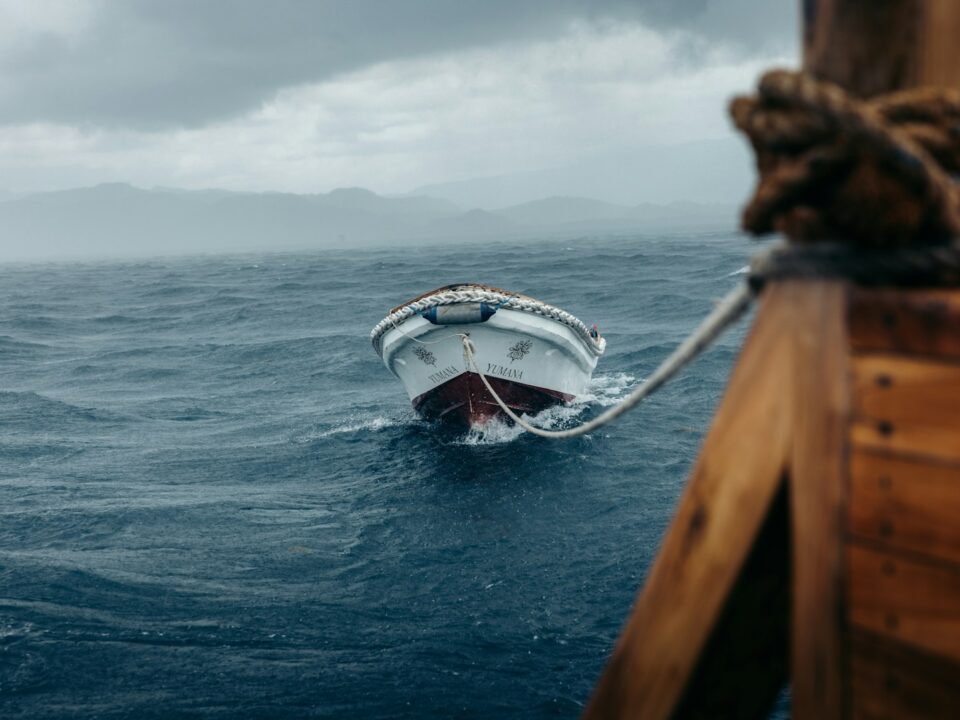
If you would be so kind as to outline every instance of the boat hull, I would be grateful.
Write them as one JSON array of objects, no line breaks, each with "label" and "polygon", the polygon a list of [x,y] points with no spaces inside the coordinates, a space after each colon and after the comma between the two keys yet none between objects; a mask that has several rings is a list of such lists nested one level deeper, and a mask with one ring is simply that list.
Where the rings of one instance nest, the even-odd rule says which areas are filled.
[{"label": "boat hull", "polygon": [[[419,316],[410,317],[384,333],[381,340],[382,358],[387,368],[401,380],[415,409],[426,418],[446,420],[459,425],[477,426],[503,414],[476,371],[481,371],[506,404],[517,413],[536,413],[552,405],[569,401],[586,391],[598,357],[568,326],[551,318],[500,308],[493,316],[483,322],[443,325],[436,325]],[[474,349],[476,365],[470,365],[464,355],[462,339],[464,335],[469,337]]]},{"label": "boat hull", "polygon": [[[419,414],[430,420],[440,420],[460,426],[473,427],[485,424],[494,418],[506,415],[485,386],[478,374],[468,371],[413,399],[412,404]],[[575,396],[545,388],[541,388],[496,378],[487,378],[501,400],[517,414],[535,414],[555,405],[572,401]]]}]

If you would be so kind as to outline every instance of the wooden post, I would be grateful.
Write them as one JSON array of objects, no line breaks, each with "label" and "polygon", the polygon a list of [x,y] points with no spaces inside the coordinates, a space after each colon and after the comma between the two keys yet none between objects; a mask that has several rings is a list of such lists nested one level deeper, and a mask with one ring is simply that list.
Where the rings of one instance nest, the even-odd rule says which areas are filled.
[{"label": "wooden post", "polygon": [[929,85],[960,88],[960,4],[954,0],[804,0],[804,69],[819,78],[830,81],[863,98],[900,89]]},{"label": "wooden post", "polygon": [[850,399],[846,322],[846,287],[840,282],[786,282],[792,293],[791,301],[804,306],[796,325],[788,330],[794,337],[795,430],[789,483],[792,521],[792,602],[790,658],[793,710],[794,717],[824,719],[845,717],[847,705],[846,621],[843,609],[844,604],[847,438]]},{"label": "wooden post", "polygon": [[[866,291],[835,280],[778,282],[767,288],[755,323],[651,572],[584,715],[592,720],[611,718],[764,717],[789,664],[795,718],[825,720],[853,717],[960,717],[960,426],[960,292]],[[804,69],[863,97],[924,85],[960,86],[960,0],[804,0]]]},{"label": "wooden post", "polygon": [[[819,349],[847,342],[844,322],[845,303],[833,297],[826,317],[822,318],[804,346],[810,361],[797,378],[809,391],[800,394],[801,404],[791,486],[794,578],[791,656],[794,715],[803,718],[841,718],[851,710],[847,619],[844,613],[846,572],[847,440],[844,427],[849,392],[837,376],[849,372],[845,364],[828,368]],[[835,83],[863,98],[924,85],[960,86],[960,3],[955,0],[807,0],[804,4],[804,69],[815,76]],[[823,299],[823,288],[810,288],[811,300]],[[816,407],[819,395],[829,406]]]},{"label": "wooden post", "polygon": [[848,502],[845,543],[847,648],[850,712],[853,717],[898,718],[955,718],[960,716],[960,363],[960,291],[852,290],[847,308],[852,405],[849,431]]}]

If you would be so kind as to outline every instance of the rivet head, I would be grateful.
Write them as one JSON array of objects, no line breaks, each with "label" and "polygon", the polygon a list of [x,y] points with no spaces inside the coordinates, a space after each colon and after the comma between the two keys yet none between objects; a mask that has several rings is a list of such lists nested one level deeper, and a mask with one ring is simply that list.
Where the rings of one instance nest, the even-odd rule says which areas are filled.
[{"label": "rivet head", "polygon": [[893,425],[890,421],[884,420],[880,420],[877,424],[877,431],[882,435],[887,436],[891,435],[894,431]]},{"label": "rivet head", "polygon": [[883,388],[887,388],[891,386],[893,382],[892,378],[889,375],[883,374],[876,376],[875,382],[877,386]]}]

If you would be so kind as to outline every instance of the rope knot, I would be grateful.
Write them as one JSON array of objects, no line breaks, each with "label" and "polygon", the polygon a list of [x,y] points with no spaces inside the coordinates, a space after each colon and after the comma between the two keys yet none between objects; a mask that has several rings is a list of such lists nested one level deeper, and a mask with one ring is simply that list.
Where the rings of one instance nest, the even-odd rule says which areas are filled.
[{"label": "rope knot", "polygon": [[795,242],[844,241],[867,248],[900,247],[910,244],[944,244],[960,234],[960,196],[951,175],[960,172],[960,93],[930,87],[894,93],[865,100],[854,99],[837,86],[798,72],[774,70],[760,78],[757,96],[734,98],[729,109],[735,126],[747,135],[756,154],[759,183],[741,219],[744,229],[756,235],[780,231]]}]

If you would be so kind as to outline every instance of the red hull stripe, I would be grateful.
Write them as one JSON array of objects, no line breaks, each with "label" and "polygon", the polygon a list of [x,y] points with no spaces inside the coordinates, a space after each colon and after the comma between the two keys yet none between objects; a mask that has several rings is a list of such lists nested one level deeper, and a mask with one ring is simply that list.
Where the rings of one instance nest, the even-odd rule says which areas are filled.
[{"label": "red hull stripe", "polygon": [[[466,372],[413,399],[412,404],[419,413],[429,419],[441,419],[468,426],[482,424],[494,417],[506,417],[477,374],[472,372]],[[573,400],[574,396],[557,391],[488,376],[486,377],[502,400],[516,413],[535,413],[554,405]]]}]

